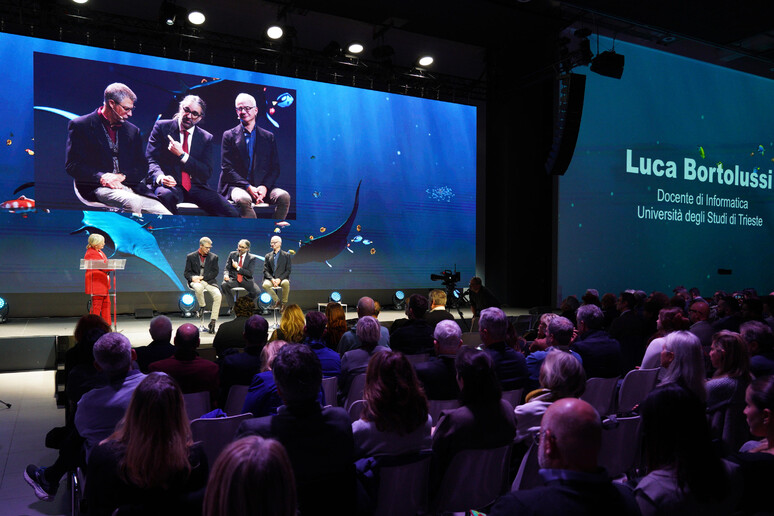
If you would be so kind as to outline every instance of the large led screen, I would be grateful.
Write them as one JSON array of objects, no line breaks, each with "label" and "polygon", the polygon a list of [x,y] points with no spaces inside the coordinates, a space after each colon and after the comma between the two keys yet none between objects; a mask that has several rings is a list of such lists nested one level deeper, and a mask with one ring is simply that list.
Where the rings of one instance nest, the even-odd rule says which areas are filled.
[{"label": "large led screen", "polygon": [[[118,274],[119,291],[183,291],[185,255],[197,249],[200,236],[210,236],[223,267],[225,258],[243,237],[252,242],[251,252],[263,258],[272,235],[282,236],[284,250],[293,251],[293,290],[417,288],[430,285],[429,274],[455,266],[467,276],[475,273],[476,199],[476,107],[355,88],[10,35],[0,34],[0,57],[7,73],[0,87],[0,129],[6,141],[0,152],[0,285],[5,293],[79,292],[84,284],[79,266],[89,233],[98,232],[108,237],[108,254],[127,259],[126,269]],[[80,184],[68,163],[73,124],[102,106],[104,87],[115,82],[126,84],[138,96],[131,117],[125,117],[137,130],[144,152],[156,125],[172,118],[185,95],[197,95],[206,102],[206,112],[197,127],[213,135],[207,156],[213,168],[205,186],[217,193],[222,172],[224,134],[241,124],[234,106],[237,94],[250,93],[258,105],[256,125],[273,136],[279,175],[275,185],[289,194],[288,215],[277,218],[273,205],[255,207],[256,218],[216,216],[182,203],[176,215],[101,210]]]},{"label": "large led screen", "polygon": [[702,293],[751,287],[767,293],[774,287],[774,269],[767,265],[774,218],[772,169],[774,165],[774,81],[628,44],[616,43],[616,51],[625,55],[625,70],[620,80],[587,72],[584,109],[575,155],[560,183],[558,214],[558,295],[582,295],[587,287],[613,293],[629,288],[670,292],[676,286],[699,287]]}]

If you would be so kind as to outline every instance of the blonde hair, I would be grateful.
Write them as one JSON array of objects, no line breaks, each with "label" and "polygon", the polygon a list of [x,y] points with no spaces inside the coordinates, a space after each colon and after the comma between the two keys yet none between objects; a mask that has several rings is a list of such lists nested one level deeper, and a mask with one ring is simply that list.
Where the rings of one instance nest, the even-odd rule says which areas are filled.
[{"label": "blonde hair", "polygon": [[87,249],[92,248],[96,249],[97,246],[105,243],[105,239],[103,235],[96,233],[92,233],[94,234],[89,235],[88,240]]},{"label": "blonde hair", "polygon": [[261,351],[261,364],[262,362],[261,372],[270,371],[274,360],[277,354],[282,347],[288,343],[282,340],[276,340],[268,343]]},{"label": "blonde hair", "polygon": [[304,329],[306,322],[303,312],[297,304],[288,304],[281,317],[279,331],[275,330],[271,340],[276,340],[281,338],[289,342],[301,343],[304,336]]}]

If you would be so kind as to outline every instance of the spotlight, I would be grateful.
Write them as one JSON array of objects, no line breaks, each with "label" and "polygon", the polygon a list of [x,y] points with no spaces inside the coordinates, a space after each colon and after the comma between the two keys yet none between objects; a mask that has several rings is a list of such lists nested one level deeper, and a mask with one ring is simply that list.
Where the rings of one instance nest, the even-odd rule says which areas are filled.
[{"label": "spotlight", "polygon": [[88,2],[88,0],[73,0],[74,3],[80,4],[84,4]]},{"label": "spotlight", "polygon": [[7,322],[7,318],[9,310],[9,306],[7,301],[4,298],[0,297],[0,323],[4,323]]},{"label": "spotlight", "polygon": [[401,310],[405,308],[405,293],[400,290],[396,290],[393,295],[393,305],[396,310]]},{"label": "spotlight", "polygon": [[608,50],[600,53],[591,62],[590,70],[598,74],[612,78],[621,79],[624,69],[624,63],[625,59],[623,55],[619,54],[612,50]]},{"label": "spotlight", "polygon": [[417,62],[419,66],[426,67],[431,66],[434,61],[433,57],[428,55],[419,58]]},{"label": "spotlight", "polygon": [[179,309],[180,307],[182,317],[187,318],[193,317],[195,313],[198,308],[198,304],[194,295],[190,293],[185,293],[180,297],[179,304]]},{"label": "spotlight", "polygon": [[275,40],[280,39],[283,35],[284,31],[280,26],[276,25],[271,25],[273,26],[268,27],[266,31],[266,35],[271,39]]},{"label": "spotlight", "polygon": [[357,41],[354,41],[349,44],[348,48],[348,52],[351,54],[359,54],[363,52],[364,48],[363,44]]},{"label": "spotlight", "polygon": [[329,296],[329,302],[341,303],[342,297],[340,292],[336,291],[332,291]]},{"label": "spotlight", "polygon": [[199,25],[203,24],[205,20],[205,15],[200,11],[194,10],[189,12],[188,16],[188,20],[191,24],[195,25]]},{"label": "spotlight", "polygon": [[258,302],[258,309],[261,315],[265,315],[269,314],[269,307],[272,303],[272,298],[268,292],[263,292],[259,295]]}]

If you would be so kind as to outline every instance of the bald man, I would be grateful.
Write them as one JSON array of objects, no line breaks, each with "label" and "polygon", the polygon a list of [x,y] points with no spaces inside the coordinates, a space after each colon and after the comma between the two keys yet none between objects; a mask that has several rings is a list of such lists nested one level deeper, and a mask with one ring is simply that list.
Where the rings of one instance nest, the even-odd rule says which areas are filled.
[{"label": "bald man", "polygon": [[501,497],[490,512],[490,516],[501,516],[517,514],[521,516],[535,516],[564,514],[581,515],[640,515],[631,488],[618,484],[613,484],[608,478],[605,470],[599,467],[597,461],[602,439],[602,430],[599,415],[587,402],[573,398],[566,398],[554,402],[544,414],[541,425],[538,458],[541,469],[540,473],[544,480],[544,486],[524,491],[511,492]]},{"label": "bald man", "polygon": [[[352,350],[361,348],[361,343],[356,334],[356,328],[354,327],[342,335],[339,343],[338,352],[342,356],[347,352]],[[360,298],[357,304],[357,310],[358,318],[369,316],[377,317],[378,313],[376,307],[376,302],[370,297],[365,296]],[[385,327],[380,325],[380,338],[377,345],[389,348],[390,338],[389,331]]]}]

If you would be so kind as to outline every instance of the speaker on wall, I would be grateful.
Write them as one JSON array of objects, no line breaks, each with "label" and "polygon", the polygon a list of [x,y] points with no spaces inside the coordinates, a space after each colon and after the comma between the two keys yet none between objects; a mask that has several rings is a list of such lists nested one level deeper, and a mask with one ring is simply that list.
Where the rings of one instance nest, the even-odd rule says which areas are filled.
[{"label": "speaker on wall", "polygon": [[551,175],[564,175],[569,165],[574,153],[582,116],[586,79],[585,75],[567,73],[558,77],[555,91],[553,135],[552,146],[545,164],[546,172]]}]

